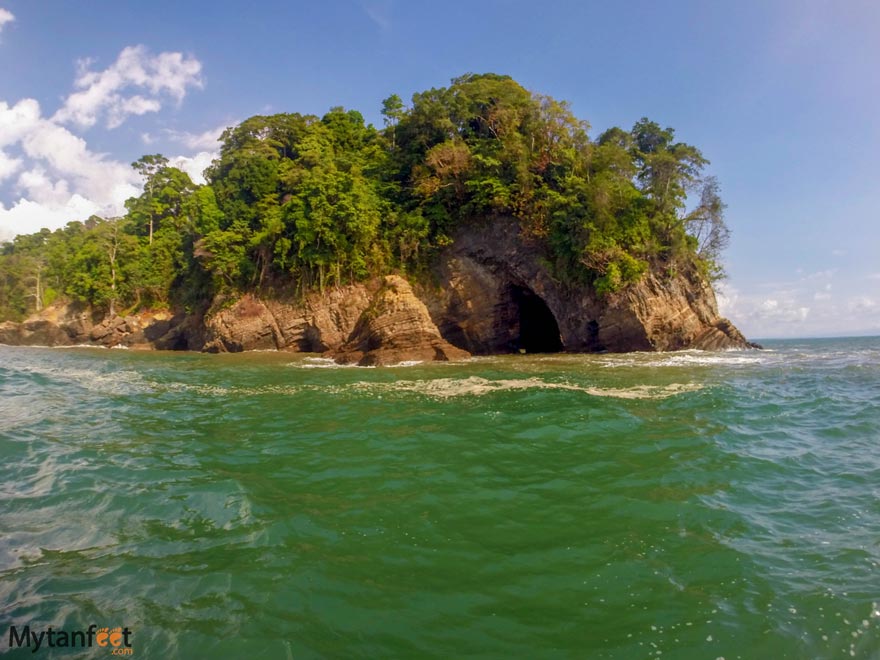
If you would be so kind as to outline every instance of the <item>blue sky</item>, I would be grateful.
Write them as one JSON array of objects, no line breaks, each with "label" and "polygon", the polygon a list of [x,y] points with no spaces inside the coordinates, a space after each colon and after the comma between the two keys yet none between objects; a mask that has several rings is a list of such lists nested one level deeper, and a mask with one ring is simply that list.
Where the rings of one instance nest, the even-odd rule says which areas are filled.
[{"label": "blue sky", "polygon": [[677,138],[700,147],[720,181],[733,238],[725,259],[729,277],[719,288],[721,309],[752,338],[880,333],[880,120],[880,4],[872,0],[811,1],[575,2],[344,0],[322,2],[206,3],[0,0],[0,238],[97,213],[115,213],[139,183],[127,164],[145,153],[161,152],[194,174],[210,162],[219,130],[249,116],[277,112],[322,113],[335,104],[357,109],[379,126],[381,100],[394,92],[406,99],[414,92],[443,85],[464,72],[506,72],[531,90],[570,101],[576,114],[591,123],[593,137],[612,124],[628,128],[643,115],[676,129]]}]

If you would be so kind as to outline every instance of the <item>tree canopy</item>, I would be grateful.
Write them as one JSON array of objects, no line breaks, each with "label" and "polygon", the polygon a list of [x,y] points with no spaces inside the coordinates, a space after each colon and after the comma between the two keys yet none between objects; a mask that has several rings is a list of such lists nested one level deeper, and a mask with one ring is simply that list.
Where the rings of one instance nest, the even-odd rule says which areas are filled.
[{"label": "tree canopy", "polygon": [[0,318],[20,319],[63,296],[115,312],[151,307],[191,309],[207,306],[218,293],[320,290],[396,270],[421,274],[464,225],[499,216],[529,234],[558,279],[608,295],[640,279],[649,269],[662,273],[693,266],[711,279],[722,275],[719,258],[728,238],[718,180],[703,173],[708,162],[696,147],[676,140],[675,131],[643,117],[629,130],[613,126],[592,140],[588,123],[575,117],[568,103],[528,91],[510,77],[496,74],[465,74],[446,87],[413,94],[408,106],[396,93],[382,101],[383,128],[368,126],[359,112],[335,106],[322,117],[295,113],[252,117],[222,133],[219,155],[205,173],[207,184],[198,186],[160,154],[145,155],[131,165],[145,181],[142,195],[127,200],[125,217],[70,222],[65,228],[18,237],[0,247]]}]

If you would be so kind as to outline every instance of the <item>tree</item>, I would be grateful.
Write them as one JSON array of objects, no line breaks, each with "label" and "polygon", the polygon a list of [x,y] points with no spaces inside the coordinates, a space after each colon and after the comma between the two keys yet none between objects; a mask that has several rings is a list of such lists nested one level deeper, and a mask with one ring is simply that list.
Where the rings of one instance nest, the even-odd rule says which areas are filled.
[{"label": "tree", "polygon": [[700,203],[687,217],[685,223],[687,232],[693,239],[696,244],[696,254],[705,263],[710,278],[718,279],[724,276],[723,269],[720,264],[720,256],[729,243],[730,232],[724,220],[724,211],[726,207],[720,197],[720,187],[717,180],[713,175],[704,179],[700,197]]},{"label": "tree", "polygon": [[29,263],[29,268],[30,274],[27,280],[30,285],[33,286],[33,292],[28,296],[33,298],[36,312],[40,312],[43,308],[44,300],[44,278],[43,278],[46,262],[44,255],[38,255],[30,258]]},{"label": "tree", "polygon": [[396,147],[396,138],[395,133],[396,127],[405,114],[405,109],[401,99],[397,94],[393,94],[382,101],[382,113],[387,132],[391,137],[391,147],[393,151]]},{"label": "tree", "polygon": [[699,179],[700,171],[708,162],[696,147],[680,142],[673,142],[674,130],[670,128],[663,129],[655,122],[642,118],[634,126],[631,132],[634,151],[634,159],[638,168],[637,178],[642,185],[642,189],[654,200],[659,213],[672,213],[683,207],[685,198],[688,192]]},{"label": "tree", "polygon": [[218,229],[208,233],[196,242],[194,254],[195,259],[202,260],[207,270],[220,280],[228,289],[235,289],[240,276],[245,255],[245,247],[242,242],[242,236],[237,232]]},{"label": "tree", "polygon": [[[146,174],[144,191],[141,196],[127,200],[126,205],[130,217],[138,227],[145,225],[148,229],[148,243],[152,244],[154,235],[160,224],[170,218],[176,226],[182,222],[182,212],[185,200],[197,189],[188,174],[179,169],[166,164]],[[141,160],[156,158],[153,156],[144,156]],[[152,164],[157,165],[160,161],[156,161]]]},{"label": "tree", "polygon": [[121,219],[90,218],[58,230],[20,237],[0,248],[0,318],[23,318],[63,293],[115,313],[121,306],[164,305],[188,309],[207,308],[217,291],[319,289],[384,273],[393,266],[426,274],[433,258],[462,226],[494,216],[510,222],[510,231],[523,231],[560,280],[608,294],[639,280],[647,269],[698,268],[711,278],[720,275],[720,254],[729,239],[718,184],[703,172],[708,162],[696,147],[677,140],[674,130],[643,117],[629,130],[613,127],[591,140],[588,123],[575,116],[566,102],[530,92],[507,75],[469,73],[452,80],[448,86],[416,93],[407,107],[396,93],[383,100],[384,131],[379,132],[356,111],[335,106],[322,116],[294,114],[255,116],[223,131],[219,156],[206,171],[207,185],[198,186],[160,154],[146,155],[131,165],[143,177],[143,193],[126,201],[127,215]]},{"label": "tree", "polygon": [[699,183],[702,169],[708,162],[697,148],[682,142],[673,142],[674,130],[670,128],[663,129],[655,122],[642,118],[633,127],[631,132],[633,147],[633,159],[637,167],[637,178],[642,192],[651,200],[653,208],[652,220],[660,242],[665,246],[674,245],[678,237],[683,235],[684,221],[680,214],[685,208],[687,196]]},{"label": "tree", "polygon": [[385,125],[390,127],[396,126],[405,113],[404,105],[399,95],[393,94],[382,101],[382,114],[384,118]]},{"label": "tree", "polygon": [[120,218],[113,218],[106,220],[93,216],[90,220],[91,229],[85,234],[83,242],[73,258],[67,292],[74,297],[97,307],[106,308],[110,317],[115,316],[119,303],[130,301],[130,281],[129,272],[137,258],[137,239],[123,230],[124,220]]},{"label": "tree", "polygon": [[145,155],[130,165],[145,179],[145,186],[144,191],[146,195],[146,213],[149,223],[149,242],[151,245],[153,240],[154,220],[154,216],[155,212],[154,205],[155,194],[157,186],[156,175],[160,173],[168,164],[168,159],[160,154],[155,154],[151,155]]}]

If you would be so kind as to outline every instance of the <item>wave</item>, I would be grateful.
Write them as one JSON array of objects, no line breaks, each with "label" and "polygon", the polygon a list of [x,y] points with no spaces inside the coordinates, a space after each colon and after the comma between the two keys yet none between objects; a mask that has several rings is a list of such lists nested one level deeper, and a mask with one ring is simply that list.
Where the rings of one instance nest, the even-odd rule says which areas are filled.
[{"label": "wave", "polygon": [[805,367],[845,368],[849,367],[870,368],[880,367],[880,350],[873,346],[854,346],[843,349],[836,349],[806,343],[789,346],[746,351],[737,349],[714,352],[690,350],[662,353],[635,353],[608,355],[595,358],[595,363],[605,368],[708,367]]},{"label": "wave", "polygon": [[269,394],[294,395],[306,388],[289,385],[268,385],[252,387],[228,386],[174,382],[153,382],[154,391],[181,392],[191,392],[199,395],[216,397],[241,396],[255,396]]},{"label": "wave", "polygon": [[660,399],[688,392],[700,390],[704,386],[697,384],[672,384],[663,386],[641,385],[624,388],[589,387],[566,383],[549,382],[536,378],[492,380],[476,376],[465,378],[442,378],[426,380],[397,381],[392,383],[372,383],[364,382],[353,384],[358,389],[372,391],[389,391],[415,393],[438,399],[446,399],[465,396],[481,396],[506,391],[518,391],[534,389],[547,390],[557,390],[581,392],[591,396],[627,399]]},{"label": "wave", "polygon": [[669,366],[714,365],[741,365],[760,364],[766,361],[759,357],[743,356],[739,356],[721,353],[721,354],[700,355],[690,354],[681,354],[672,356],[659,360],[646,362],[644,366]]},{"label": "wave", "polygon": [[307,357],[300,361],[287,363],[287,366],[304,369],[329,369],[354,368],[359,365],[353,364],[340,364],[331,358],[317,357]]},{"label": "wave", "polygon": [[639,385],[622,388],[584,386],[561,382],[550,382],[537,378],[509,379],[489,379],[477,376],[471,376],[466,378],[445,378],[410,380],[399,380],[392,382],[379,382],[361,381],[345,385],[267,385],[247,387],[193,384],[176,382],[168,383],[152,383],[154,391],[187,392],[213,397],[278,395],[290,396],[306,392],[312,392],[334,396],[354,392],[375,396],[387,393],[415,394],[441,400],[463,397],[477,397],[507,391],[554,390],[580,392],[590,396],[624,399],[661,399],[702,389],[703,385],[691,383],[677,383],[665,385]]},{"label": "wave", "polygon": [[599,360],[599,364],[605,368],[650,367],[733,366],[768,364],[775,356],[750,354],[744,355],[742,351],[724,351],[716,352],[694,351],[681,351],[673,353],[648,353],[644,352],[616,355],[612,357],[604,357]]},{"label": "wave", "polygon": [[[343,383],[315,382],[311,383],[241,384],[191,382],[172,376],[167,380],[154,374],[146,374],[130,369],[112,369],[115,363],[102,361],[98,368],[85,368],[80,364],[68,364],[45,360],[38,363],[3,365],[23,375],[73,385],[102,395],[131,396],[143,394],[190,393],[195,395],[220,398],[274,395],[289,396],[310,392],[333,396],[348,393],[378,394],[389,392],[419,395],[441,400],[465,397],[480,397],[499,392],[511,392],[535,390],[551,390],[577,392],[590,396],[623,399],[661,399],[701,389],[702,385],[691,383],[678,383],[663,385],[638,384],[625,387],[607,387],[560,380],[547,380],[537,376],[490,377],[472,376],[413,379],[398,379],[387,382],[375,382],[371,380]],[[325,357],[307,357],[284,365],[305,369],[352,369],[354,365],[340,365]],[[420,365],[416,360],[394,365],[407,368]]]},{"label": "wave", "polygon": [[90,391],[107,394],[126,394],[141,393],[149,390],[151,384],[143,375],[133,370],[105,371],[72,367],[65,365],[18,364],[11,365],[7,364],[6,367],[25,376],[32,376],[75,385]]},{"label": "wave", "polygon": [[[331,358],[317,357],[307,357],[300,361],[288,363],[287,366],[303,369],[342,369],[349,368],[376,369],[375,365],[364,366],[353,363],[344,364],[338,363]],[[405,360],[398,363],[386,365],[386,368],[407,367],[417,366],[425,363],[423,360]],[[447,363],[437,363],[440,364],[449,364]]]}]

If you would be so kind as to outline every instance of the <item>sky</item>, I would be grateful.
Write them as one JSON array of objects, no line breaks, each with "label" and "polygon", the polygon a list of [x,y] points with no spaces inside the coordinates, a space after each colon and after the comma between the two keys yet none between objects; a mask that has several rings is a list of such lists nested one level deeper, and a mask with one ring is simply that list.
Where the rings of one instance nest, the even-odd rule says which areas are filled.
[{"label": "sky", "polygon": [[591,122],[593,138],[612,125],[627,128],[643,116],[675,129],[677,139],[696,145],[711,162],[706,171],[719,179],[732,239],[724,258],[728,277],[716,286],[720,310],[751,338],[880,334],[880,48],[880,2],[865,0],[556,1],[484,0],[480,1],[350,0],[199,3],[35,0],[0,0],[0,240],[90,216],[120,214],[125,199],[139,193],[140,180],[129,164],[146,153],[162,153],[197,180],[216,153],[221,130],[253,115],[286,112],[321,114],[336,105],[359,110],[369,122],[381,127],[381,101],[394,92],[405,98],[468,72],[509,74],[529,90],[569,101],[576,116]]}]

